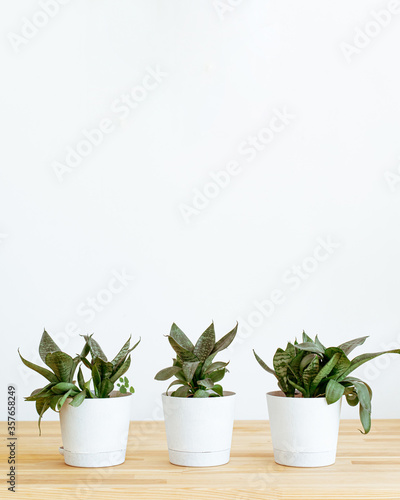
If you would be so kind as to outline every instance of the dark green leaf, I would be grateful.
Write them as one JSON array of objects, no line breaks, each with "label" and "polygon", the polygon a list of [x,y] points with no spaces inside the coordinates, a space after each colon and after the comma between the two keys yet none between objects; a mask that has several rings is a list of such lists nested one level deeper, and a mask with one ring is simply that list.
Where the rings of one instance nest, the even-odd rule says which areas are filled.
[{"label": "dark green leaf", "polygon": [[131,357],[129,356],[125,361],[122,366],[120,366],[117,372],[113,374],[110,378],[110,381],[114,384],[116,380],[124,374],[125,374],[128,369],[129,369],[131,362]]},{"label": "dark green leaf", "polygon": [[198,361],[198,359],[193,353],[193,352],[186,349],[179,344],[170,336],[169,335],[168,339],[172,347],[182,360],[188,362],[193,362]]},{"label": "dark green leaf", "polygon": [[210,379],[215,383],[218,382],[223,379],[225,375],[228,370],[226,368],[222,368],[224,369],[217,370],[209,374],[208,377]]},{"label": "dark green leaf", "polygon": [[338,401],[343,395],[345,391],[345,387],[343,385],[332,379],[328,382],[326,389],[326,399],[328,404],[332,404]]},{"label": "dark green leaf", "polygon": [[170,334],[169,336],[185,351],[193,352],[194,348],[193,344],[190,340],[178,326],[174,323],[173,323],[171,327]]},{"label": "dark green leaf", "polygon": [[202,364],[206,360],[213,350],[215,343],[215,333],[214,324],[212,323],[203,333],[198,340],[194,348],[193,352]]},{"label": "dark green leaf", "polygon": [[76,407],[80,406],[82,404],[86,397],[86,391],[82,391],[75,396],[74,396],[71,402],[70,403],[71,406]]},{"label": "dark green leaf", "polygon": [[[191,382],[198,366],[199,366],[199,361],[195,361],[197,362],[184,362],[183,365],[182,370],[187,381]],[[173,367],[176,368],[178,367]]]},{"label": "dark green leaf", "polygon": [[61,350],[48,333],[44,329],[39,346],[39,354],[43,362],[45,362],[46,356],[47,354],[52,352],[61,351]]},{"label": "dark green leaf", "polygon": [[67,398],[71,396],[72,391],[67,391],[58,401],[58,408],[60,411],[62,407],[67,399]]},{"label": "dark green leaf", "polygon": [[78,387],[71,383],[64,382],[60,382],[55,385],[51,389],[54,394],[62,395],[66,392],[70,390],[77,392],[79,392],[79,391]]},{"label": "dark green leaf", "polygon": [[51,382],[56,383],[59,381],[56,375],[47,369],[30,362],[22,357],[18,349],[18,351],[19,355],[22,361],[25,365],[43,376],[48,380]]},{"label": "dark green leaf", "polygon": [[212,379],[210,378],[205,378],[207,379],[200,380],[197,382],[198,386],[204,387],[207,389],[209,389],[213,387],[214,385],[214,383]]},{"label": "dark green leaf", "polygon": [[193,398],[208,398],[210,394],[206,390],[198,389],[194,394]]},{"label": "dark green leaf", "polygon": [[253,348],[253,352],[256,359],[260,366],[269,373],[275,376],[277,376],[276,375],[275,371],[268,367],[266,363],[257,355],[254,349]]},{"label": "dark green leaf", "polygon": [[65,382],[71,382],[73,374],[72,372],[74,364],[72,357],[65,353],[60,351],[55,352],[46,354],[46,363],[53,371],[59,380]]},{"label": "dark green leaf", "polygon": [[312,396],[314,392],[317,388],[318,388],[319,384],[329,375],[335,366],[338,361],[340,357],[340,353],[335,353],[331,359],[322,367],[312,382],[309,391]]},{"label": "dark green leaf", "polygon": [[400,349],[396,349],[392,350],[375,353],[368,353],[358,356],[351,361],[351,365],[350,366],[344,373],[341,377],[341,380],[346,377],[353,371],[365,363],[377,357],[382,355],[391,353],[396,354],[400,354]]},{"label": "dark green leaf", "polygon": [[190,389],[188,386],[181,386],[175,391],[171,394],[171,396],[176,397],[184,397],[184,398],[188,397]]},{"label": "dark green leaf", "polygon": [[232,330],[223,337],[218,341],[216,342],[212,352],[212,354],[215,354],[227,348],[233,341],[237,333],[238,326],[238,322],[233,330]]},{"label": "dark green leaf", "polygon": [[217,384],[213,386],[211,390],[218,394],[218,395],[222,397],[223,395],[223,389],[221,385]]},{"label": "dark green leaf", "polygon": [[325,351],[319,347],[316,343],[312,342],[303,342],[305,343],[297,344],[297,348],[308,352],[315,353],[319,355],[323,355]]},{"label": "dark green leaf", "polygon": [[180,368],[176,366],[172,366],[161,370],[155,375],[155,380],[163,381],[167,380],[173,376],[181,370]]},{"label": "dark green leaf", "polygon": [[88,345],[90,353],[92,357],[92,359],[99,358],[106,362],[108,361],[106,356],[100,346],[95,339],[93,339],[92,335],[86,335],[82,336],[84,337]]},{"label": "dark green leaf", "polygon": [[363,344],[368,337],[369,336],[365,336],[363,337],[357,338],[346,342],[338,346],[345,354],[347,356],[357,347]]},{"label": "dark green leaf", "polygon": [[85,383],[83,375],[81,368],[79,368],[78,375],[77,380],[78,378],[78,383],[81,390],[84,390],[85,388]]}]

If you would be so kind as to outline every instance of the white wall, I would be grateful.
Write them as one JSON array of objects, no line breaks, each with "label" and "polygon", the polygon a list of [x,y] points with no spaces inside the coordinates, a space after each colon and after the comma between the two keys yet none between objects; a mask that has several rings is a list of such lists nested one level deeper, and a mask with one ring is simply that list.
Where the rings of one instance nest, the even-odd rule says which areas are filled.
[{"label": "white wall", "polygon": [[[174,320],[194,341],[213,319],[220,337],[239,320],[241,327],[239,341],[222,359],[231,359],[231,373],[225,378],[225,388],[238,392],[237,419],[266,419],[265,391],[275,389],[275,380],[255,364],[252,348],[269,362],[276,348],[305,330],[331,346],[361,335],[372,335],[364,349],[374,351],[400,344],[399,301],[400,259],[399,216],[400,212],[399,141],[400,125],[399,14],[381,15],[382,29],[370,11],[397,7],[394,2],[362,0],[329,2],[266,0],[221,1],[157,0],[67,0],[47,23],[39,1],[2,2],[0,9],[2,76],[0,86],[2,134],[0,189],[1,331],[7,350],[3,352],[1,413],[5,419],[5,388],[11,382],[18,386],[20,419],[37,419],[33,405],[22,399],[43,382],[40,376],[24,374],[17,356],[17,346],[27,358],[34,359],[44,325],[72,355],[82,348],[77,332],[92,333],[112,356],[129,335],[143,340],[134,355],[129,375],[136,389],[132,419],[161,418],[158,397],[167,384],[153,381],[154,373],[169,364],[173,353],[164,337]],[[400,417],[400,360],[392,356],[360,369],[358,374],[371,382],[374,390],[373,417]],[[100,122],[111,131],[78,166],[56,176],[55,161],[65,165],[67,148],[75,148],[84,137],[83,131],[99,127]],[[101,311],[88,313],[87,297],[103,296],[114,272],[124,272],[130,277]],[[197,199],[198,213],[183,218],[199,189],[214,196],[211,175],[228,168],[235,174],[214,199]],[[135,89],[139,102],[128,113],[120,109],[122,96],[144,82],[150,90]],[[257,313],[256,303],[278,296],[282,297],[267,318]],[[320,252],[321,263],[311,259],[321,240],[334,242],[330,252]],[[249,140],[260,132],[268,144],[249,152]],[[293,266],[302,265],[308,270],[302,279],[293,280]],[[344,408],[343,417],[358,418],[357,409]],[[284,122],[273,118],[278,112],[288,115]],[[36,31],[28,22],[46,24]],[[271,123],[278,133],[262,130]],[[367,39],[357,29],[375,34]],[[58,418],[49,411],[46,418]]]}]

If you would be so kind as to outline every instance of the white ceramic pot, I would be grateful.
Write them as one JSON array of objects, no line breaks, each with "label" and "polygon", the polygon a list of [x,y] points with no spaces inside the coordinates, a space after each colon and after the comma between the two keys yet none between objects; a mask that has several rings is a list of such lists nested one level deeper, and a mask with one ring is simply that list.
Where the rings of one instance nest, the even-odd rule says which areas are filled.
[{"label": "white ceramic pot", "polygon": [[67,465],[79,467],[105,467],[117,465],[123,463],[125,459],[130,420],[130,409],[132,394],[128,393],[115,397],[118,392],[113,391],[110,398],[98,399],[85,399],[81,405],[75,408],[66,403],[62,407],[60,413],[60,419],[63,447],[59,449]]},{"label": "white ceramic pot", "polygon": [[324,398],[304,398],[300,397],[288,398],[280,391],[267,393],[267,400],[273,447],[275,460],[278,464],[297,467],[320,467],[335,464],[340,418],[341,400],[329,406]]},{"label": "white ceramic pot", "polygon": [[172,397],[162,393],[162,398],[169,455],[170,462],[176,465],[198,467],[217,466],[229,463],[234,417],[235,392],[224,392],[224,397],[200,398],[188,398]]}]

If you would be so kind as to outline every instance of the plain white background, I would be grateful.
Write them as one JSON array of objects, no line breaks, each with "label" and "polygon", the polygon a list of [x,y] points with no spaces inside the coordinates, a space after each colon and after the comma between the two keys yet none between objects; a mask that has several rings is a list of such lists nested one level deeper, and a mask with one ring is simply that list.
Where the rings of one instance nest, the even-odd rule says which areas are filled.
[{"label": "plain white background", "polygon": [[[368,25],[389,2],[362,0],[309,1],[249,0],[225,2],[176,0],[70,0],[46,24],[39,1],[2,2],[1,8],[1,128],[0,219],[1,304],[0,325],[3,341],[1,414],[5,419],[6,387],[12,382],[19,390],[18,419],[36,420],[34,404],[22,401],[34,388],[44,385],[42,377],[22,371],[16,348],[33,361],[44,326],[72,356],[82,348],[79,333],[93,333],[111,358],[130,334],[143,341],[133,354],[129,377],[136,390],[131,419],[161,419],[160,396],[167,384],[152,380],[156,371],[169,365],[173,354],[165,336],[174,320],[194,341],[213,319],[219,338],[240,321],[237,344],[218,358],[232,361],[223,386],[238,393],[236,415],[237,419],[267,419],[265,393],[276,388],[275,378],[262,371],[253,358],[253,348],[269,363],[276,348],[306,331],[331,346],[365,334],[372,336],[359,353],[393,348],[400,344],[399,302],[400,258],[400,185],[398,181],[400,117],[400,77],[398,59],[400,14],[382,18],[387,26]],[[370,381],[374,391],[373,418],[400,418],[400,359],[391,356],[359,369],[358,376]],[[61,176],[54,171],[55,161],[65,165],[68,148],[74,149],[105,118],[114,129],[79,164]],[[229,165],[236,169],[225,188],[208,186],[213,177]],[[129,112],[115,111],[120,99],[134,88],[139,101]],[[273,136],[265,129],[279,110],[292,117]],[[267,143],[254,155],[242,151],[259,131]],[[44,25],[23,41],[19,37],[27,21]],[[212,197],[197,199],[198,211],[185,218],[182,214],[205,189]],[[358,418],[358,411],[343,405],[343,418]],[[320,240],[334,244],[328,252],[318,250]],[[164,75],[149,81],[149,70]],[[365,39],[357,29],[375,33]],[[114,275],[126,274],[117,287]],[[45,418],[57,419],[57,415],[49,411]],[[153,88],[143,92],[143,81]]]}]

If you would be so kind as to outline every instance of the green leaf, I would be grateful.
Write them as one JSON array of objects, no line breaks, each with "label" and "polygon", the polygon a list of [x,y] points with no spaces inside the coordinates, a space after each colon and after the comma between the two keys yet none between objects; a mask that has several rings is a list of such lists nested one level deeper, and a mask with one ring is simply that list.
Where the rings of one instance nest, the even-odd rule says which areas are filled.
[{"label": "green leaf", "polygon": [[206,371],[203,369],[202,373],[203,375],[212,373],[213,372],[219,369],[224,368],[230,363],[228,362],[215,362],[210,365]]},{"label": "green leaf", "polygon": [[193,353],[193,352],[186,349],[179,344],[170,336],[168,338],[169,341],[171,346],[183,361],[189,362],[193,362],[198,361],[198,359]]},{"label": "green leaf", "polygon": [[88,345],[90,353],[93,359],[97,358],[101,358],[102,360],[106,362],[108,361],[106,356],[100,346],[95,339],[93,339],[92,335],[89,336],[87,335],[82,336],[84,337]]},{"label": "green leaf", "polygon": [[312,342],[303,342],[305,343],[297,344],[296,346],[297,348],[308,352],[315,353],[319,355],[324,355],[325,351],[325,350],[320,348],[316,343]]},{"label": "green leaf", "polygon": [[354,388],[356,392],[361,406],[362,406],[371,413],[371,398],[370,393],[366,385],[362,382],[354,382]]},{"label": "green leaf", "polygon": [[129,356],[122,365],[122,366],[119,367],[118,371],[111,376],[109,380],[114,384],[116,380],[124,374],[129,369],[131,362],[131,357]]},{"label": "green leaf", "polygon": [[198,366],[199,366],[199,361],[195,361],[197,362],[184,362],[183,365],[182,370],[187,381],[191,382]]},{"label": "green leaf", "polygon": [[379,356],[392,353],[395,354],[400,354],[400,349],[396,349],[392,350],[375,353],[368,353],[358,356],[351,361],[351,364],[349,368],[344,372],[339,381],[343,379],[353,371],[365,363]]},{"label": "green leaf", "polygon": [[304,330],[303,331],[302,335],[303,343],[307,343],[308,342],[313,343],[313,342],[312,338],[308,336]]},{"label": "green leaf", "polygon": [[310,388],[312,382],[315,378],[317,375],[319,371],[319,359],[317,355],[307,366],[304,370],[303,373],[303,384],[308,393]]},{"label": "green leaf", "polygon": [[75,396],[74,396],[72,400],[69,404],[74,407],[76,407],[80,406],[85,399],[86,397],[86,391],[82,391]]},{"label": "green leaf", "polygon": [[326,349],[320,341],[318,337],[318,335],[316,335],[315,339],[315,343],[321,350],[321,351],[325,352]]},{"label": "green leaf", "polygon": [[45,398],[47,399],[43,399],[36,401],[36,408],[38,415],[39,413],[38,425],[39,431],[39,435],[41,435],[41,421],[44,414],[50,407],[50,398]]},{"label": "green leaf", "polygon": [[45,359],[47,354],[52,352],[61,351],[61,350],[48,333],[44,329],[39,346],[39,354],[43,362],[45,362]]},{"label": "green leaf", "polygon": [[338,346],[345,354],[347,356],[357,347],[362,345],[368,337],[369,336],[365,336],[363,337],[357,338],[346,342]]},{"label": "green leaf", "polygon": [[358,397],[356,393],[354,392],[350,392],[352,393],[345,393],[345,396],[348,404],[353,407],[358,405],[359,403]]},{"label": "green leaf", "polygon": [[77,380],[78,378],[78,383],[81,390],[84,390],[85,388],[85,383],[83,375],[81,368],[79,368],[78,375]]},{"label": "green leaf", "polygon": [[131,348],[130,347],[130,343],[131,337],[129,337],[129,338],[119,352],[111,362],[114,366],[114,368],[117,368],[122,365],[125,360],[125,359],[129,353],[133,351],[138,345],[140,343],[141,339]]},{"label": "green leaf", "polygon": [[[101,383],[101,377],[98,369],[96,364],[95,363],[92,367],[92,372],[93,382],[95,394],[97,396],[99,396]],[[81,388],[82,390],[84,389],[82,388]]]},{"label": "green leaf", "polygon": [[79,391],[78,387],[71,383],[63,382],[59,382],[59,383],[53,386],[51,390],[55,394],[61,395],[70,390],[77,392],[79,392]]},{"label": "green leaf", "polygon": [[160,370],[155,376],[155,380],[163,381],[167,380],[178,373],[181,369],[181,368],[177,366],[173,366]]},{"label": "green leaf", "polygon": [[[107,398],[109,394],[114,388],[114,383],[109,379],[103,379],[101,384],[100,389],[99,397],[102,398]],[[126,392],[126,388],[123,386],[125,390]]]},{"label": "green leaf", "polygon": [[218,395],[222,397],[223,395],[223,389],[221,385],[217,384],[215,385],[210,389],[213,391],[218,394]]},{"label": "green leaf", "polygon": [[223,337],[218,341],[215,344],[211,354],[216,354],[221,351],[227,348],[233,341],[237,333],[238,326],[238,322],[233,330],[232,330]]},{"label": "green leaf", "polygon": [[213,322],[202,334],[195,345],[193,353],[194,353],[201,363],[205,362],[205,361],[212,352],[215,345],[215,330]]},{"label": "green leaf", "polygon": [[119,389],[120,392],[123,393],[127,393],[127,390],[125,386],[121,386]]},{"label": "green leaf", "polygon": [[331,359],[322,367],[312,382],[309,391],[311,395],[312,395],[319,385],[331,372],[340,358],[340,353],[335,353]]},{"label": "green leaf", "polygon": [[167,396],[169,391],[169,390],[172,386],[177,385],[188,385],[180,380],[173,380],[175,381],[171,382],[166,391]]},{"label": "green leaf", "polygon": [[194,348],[193,344],[190,340],[178,326],[174,323],[173,322],[170,332],[169,337],[171,337],[175,342],[177,344],[185,351],[193,352]]},{"label": "green leaf", "polygon": [[51,409],[56,412],[58,411],[57,408],[58,401],[60,400],[62,396],[58,395],[55,395],[50,399],[49,404]]},{"label": "green leaf", "polygon": [[207,398],[209,397],[209,393],[205,390],[199,389],[194,393],[194,398]]},{"label": "green leaf", "polygon": [[332,404],[340,400],[340,399],[343,395],[345,391],[345,387],[341,384],[333,379],[331,379],[328,383],[326,389],[326,398],[328,405]]},{"label": "green leaf", "polygon": [[198,386],[201,386],[206,388],[207,389],[211,389],[214,385],[214,383],[212,379],[210,378],[205,378],[207,379],[199,380],[197,383]]},{"label": "green leaf", "polygon": [[275,371],[268,367],[266,363],[257,355],[254,349],[253,348],[253,352],[256,359],[260,366],[269,373],[275,376],[277,376],[276,375]]},{"label": "green leaf", "polygon": [[[299,391],[303,396],[303,397],[307,397],[307,393],[305,389],[301,386],[290,379],[288,379],[288,383],[295,389]],[[286,392],[288,391],[284,391],[282,392]]]},{"label": "green leaf", "polygon": [[67,391],[58,401],[58,408],[60,411],[65,402],[67,398],[71,396],[72,391]]},{"label": "green leaf", "polygon": [[114,365],[110,362],[107,361],[107,362],[102,359],[98,357],[93,360],[92,362],[92,366],[96,366],[98,370],[101,379],[110,378],[110,376],[114,373],[115,369]]},{"label": "green leaf", "polygon": [[224,369],[217,370],[209,374],[208,377],[210,379],[215,383],[218,382],[223,379],[225,375],[228,370],[226,368],[222,368]]},{"label": "green leaf", "polygon": [[276,352],[273,359],[273,364],[275,371],[276,377],[277,377],[282,388],[283,392],[287,393],[287,378],[288,364],[291,360],[291,356],[280,348]]},{"label": "green leaf", "polygon": [[175,391],[171,394],[171,396],[176,397],[184,397],[184,398],[188,397],[190,389],[188,386],[181,386]]},{"label": "green leaf", "polygon": [[370,432],[371,426],[371,411],[367,409],[360,404],[359,408],[360,418],[364,431],[365,432],[359,431],[363,434],[367,434]]},{"label": "green leaf", "polygon": [[60,351],[55,352],[46,354],[46,363],[53,371],[59,380],[65,382],[72,382],[73,373],[72,372],[74,364],[72,357],[65,353]]},{"label": "green leaf", "polygon": [[[304,370],[317,356],[318,355],[314,353],[310,353],[304,355],[300,363],[299,368],[300,374],[302,374]],[[305,351],[302,352],[305,353]]]},{"label": "green leaf", "polygon": [[202,374],[206,372],[213,362],[214,359],[217,354],[218,353],[212,353],[212,354],[208,356],[208,357],[203,364],[200,371]]},{"label": "green leaf", "polygon": [[133,386],[130,386],[129,391],[132,395],[133,394],[135,393],[135,390]]},{"label": "green leaf", "polygon": [[23,363],[28,367],[45,377],[45,378],[51,382],[56,383],[59,381],[56,375],[47,369],[43,367],[37,365],[23,358],[18,349],[18,353]]}]

